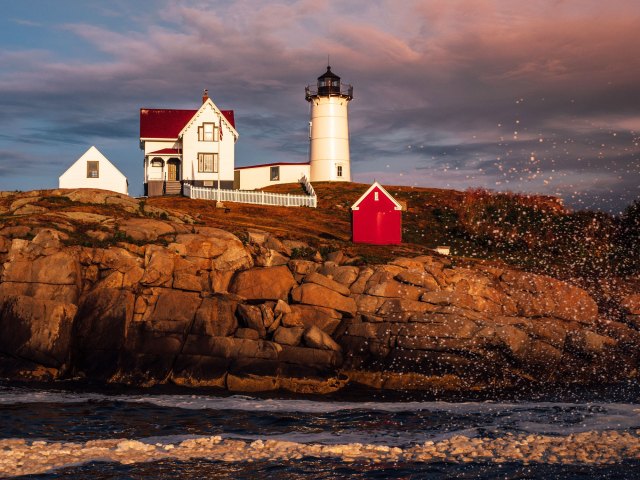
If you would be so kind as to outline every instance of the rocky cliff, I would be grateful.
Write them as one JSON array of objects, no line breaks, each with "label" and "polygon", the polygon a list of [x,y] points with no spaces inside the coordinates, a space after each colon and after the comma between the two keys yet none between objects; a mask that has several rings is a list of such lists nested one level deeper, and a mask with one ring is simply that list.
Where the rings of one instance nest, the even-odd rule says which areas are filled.
[{"label": "rocky cliff", "polygon": [[[364,264],[338,250],[323,256],[307,245],[248,227],[242,239],[223,229],[197,223],[193,216],[141,204],[136,200],[104,191],[55,191],[2,195],[0,209],[0,377],[24,380],[79,378],[139,385],[170,383],[189,386],[213,386],[235,391],[289,390],[299,392],[331,392],[351,383],[379,388],[466,391],[520,384],[587,384],[636,379],[640,348],[640,288],[619,288],[611,295],[621,313],[614,318],[603,316],[587,291],[555,279],[482,262],[430,255],[401,257],[382,265]],[[312,252],[301,260],[300,252]]]}]

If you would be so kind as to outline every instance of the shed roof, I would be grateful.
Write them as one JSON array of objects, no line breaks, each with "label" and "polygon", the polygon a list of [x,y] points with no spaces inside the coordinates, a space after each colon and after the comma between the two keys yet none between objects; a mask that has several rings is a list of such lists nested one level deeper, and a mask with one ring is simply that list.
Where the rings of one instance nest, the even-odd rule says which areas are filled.
[{"label": "shed roof", "polygon": [[394,210],[402,210],[402,207],[400,203],[376,181],[375,181],[360,198],[352,205],[351,210],[359,210],[359,206],[362,201],[377,187],[394,205]]}]

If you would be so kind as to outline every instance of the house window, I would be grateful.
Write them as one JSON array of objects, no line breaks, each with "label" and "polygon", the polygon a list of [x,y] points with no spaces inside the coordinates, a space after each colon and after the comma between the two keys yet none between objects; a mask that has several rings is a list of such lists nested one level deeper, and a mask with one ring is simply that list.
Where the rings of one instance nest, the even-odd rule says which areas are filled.
[{"label": "house window", "polygon": [[198,127],[198,137],[199,141],[207,141],[211,142],[214,141],[218,141],[218,126],[213,123],[204,123]]},{"label": "house window", "polygon": [[198,153],[198,172],[218,172],[218,153]]},{"label": "house window", "polygon": [[99,162],[97,161],[87,161],[87,178],[99,178]]},{"label": "house window", "polygon": [[337,168],[337,177],[342,177],[343,169],[342,165],[338,165]]},{"label": "house window", "polygon": [[270,180],[273,181],[279,181],[280,179],[279,170],[279,166],[275,166],[270,168]]},{"label": "house window", "polygon": [[162,159],[156,158],[154,158],[151,162],[151,166],[155,168],[162,168],[163,164],[163,163]]},{"label": "house window", "polygon": [[377,192],[374,192],[374,201],[379,201],[379,192],[375,191]]}]

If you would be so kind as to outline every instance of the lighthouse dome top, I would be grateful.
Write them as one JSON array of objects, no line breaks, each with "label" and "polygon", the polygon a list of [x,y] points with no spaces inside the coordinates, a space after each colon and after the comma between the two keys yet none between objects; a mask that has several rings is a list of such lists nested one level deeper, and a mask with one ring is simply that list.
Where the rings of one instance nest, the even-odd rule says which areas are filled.
[{"label": "lighthouse dome top", "polygon": [[328,81],[326,80],[336,81],[340,82],[340,77],[331,71],[331,67],[328,65],[325,73],[318,77],[318,83]]},{"label": "lighthouse dome top", "polygon": [[339,96],[344,97],[350,100],[353,98],[353,86],[341,83],[340,77],[331,71],[331,67],[327,66],[327,71],[317,78],[317,84],[315,89],[311,86],[307,86],[305,90],[307,100],[311,101],[312,98],[320,96]]}]

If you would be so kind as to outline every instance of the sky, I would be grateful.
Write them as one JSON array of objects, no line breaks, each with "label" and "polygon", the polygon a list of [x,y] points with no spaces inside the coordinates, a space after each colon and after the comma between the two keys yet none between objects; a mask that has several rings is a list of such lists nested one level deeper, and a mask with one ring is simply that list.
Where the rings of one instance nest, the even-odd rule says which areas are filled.
[{"label": "sky", "polygon": [[0,23],[0,190],[26,190],[57,187],[58,177],[93,144],[129,178],[131,195],[143,194],[143,154],[139,147],[139,108],[199,108],[204,87],[220,109],[233,109],[240,137],[236,145],[236,166],[283,161],[307,161],[309,108],[303,90],[325,71],[328,54],[333,71],[354,87],[354,98],[349,107],[352,174],[354,181],[464,190],[474,188],[561,196],[572,209],[595,209],[617,213],[640,196],[640,4],[637,0],[353,0],[226,1],[185,0],[105,1],[83,0],[1,0],[3,14]]}]

